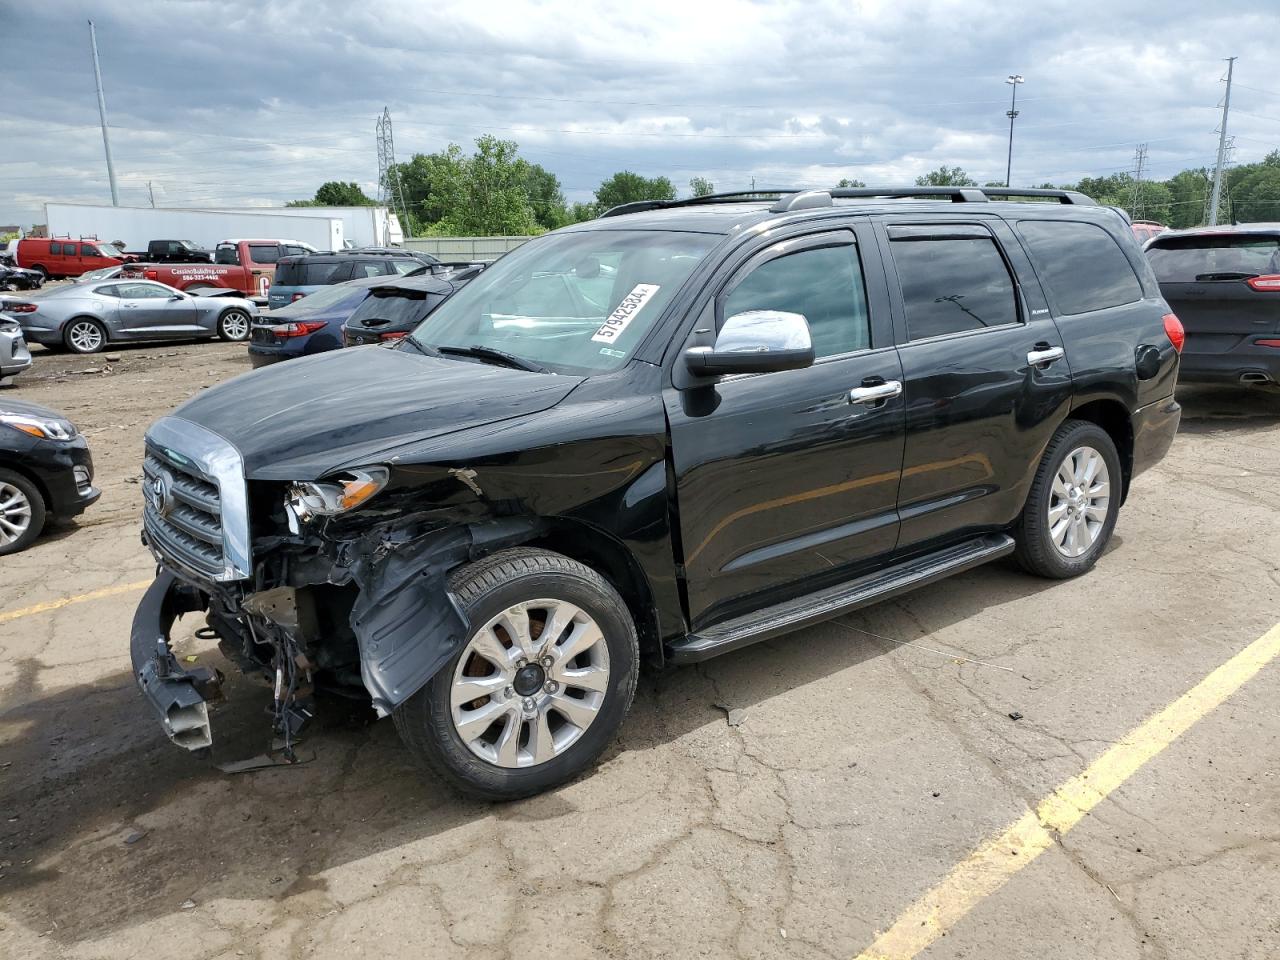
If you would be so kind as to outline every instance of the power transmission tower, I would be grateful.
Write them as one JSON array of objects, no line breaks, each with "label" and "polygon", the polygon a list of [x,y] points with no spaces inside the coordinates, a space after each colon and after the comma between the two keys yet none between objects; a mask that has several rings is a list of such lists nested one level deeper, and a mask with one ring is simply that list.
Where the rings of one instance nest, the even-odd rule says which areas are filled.
[{"label": "power transmission tower", "polygon": [[1222,117],[1219,129],[1220,137],[1217,160],[1215,168],[1208,220],[1208,226],[1215,226],[1218,222],[1224,162],[1227,148],[1227,133],[1232,81],[1234,62],[1237,57],[1227,57],[1228,67]]},{"label": "power transmission tower", "polygon": [[1145,208],[1142,187],[1146,164],[1148,148],[1148,144],[1143,143],[1138,145],[1135,151],[1135,165],[1134,182],[1131,203],[1131,217],[1135,220],[1143,219]]},{"label": "power transmission tower", "polygon": [[388,108],[384,107],[384,112],[378,120],[376,127],[376,138],[379,172],[379,201],[382,205],[389,206],[401,221],[406,237],[410,230],[407,206],[404,199],[395,158],[392,123]]}]

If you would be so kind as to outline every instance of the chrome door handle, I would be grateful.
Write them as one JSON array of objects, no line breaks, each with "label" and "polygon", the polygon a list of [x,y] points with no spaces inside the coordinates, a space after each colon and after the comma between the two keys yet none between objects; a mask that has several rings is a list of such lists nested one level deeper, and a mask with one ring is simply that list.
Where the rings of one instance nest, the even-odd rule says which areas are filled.
[{"label": "chrome door handle", "polygon": [[1027,355],[1027,360],[1028,364],[1034,367],[1039,367],[1046,366],[1065,357],[1065,350],[1061,347],[1051,347],[1046,349],[1030,351]]},{"label": "chrome door handle", "polygon": [[848,400],[849,404],[872,404],[887,400],[901,395],[903,391],[901,382],[895,380],[879,384],[854,388],[849,391]]}]

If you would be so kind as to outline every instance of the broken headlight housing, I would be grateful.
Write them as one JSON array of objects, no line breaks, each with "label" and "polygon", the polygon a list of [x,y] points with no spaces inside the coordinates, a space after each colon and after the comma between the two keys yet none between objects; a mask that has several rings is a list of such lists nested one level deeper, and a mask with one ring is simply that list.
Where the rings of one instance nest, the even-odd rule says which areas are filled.
[{"label": "broken headlight housing", "polygon": [[390,476],[386,467],[372,466],[343,471],[318,481],[301,481],[291,484],[286,491],[286,507],[291,518],[306,522],[318,517],[327,517],[342,514],[359,507],[384,488]]}]

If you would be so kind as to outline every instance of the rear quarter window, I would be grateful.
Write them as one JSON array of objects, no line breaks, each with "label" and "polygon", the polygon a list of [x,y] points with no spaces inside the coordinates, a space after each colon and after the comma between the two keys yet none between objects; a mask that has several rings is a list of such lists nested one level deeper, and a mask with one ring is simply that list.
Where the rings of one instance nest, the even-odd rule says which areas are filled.
[{"label": "rear quarter window", "polygon": [[1094,224],[1069,221],[1039,221],[1023,220],[1016,225],[1040,279],[1060,314],[1070,315],[1090,312],[1139,301],[1143,295],[1140,281],[1122,248],[1106,230]]}]

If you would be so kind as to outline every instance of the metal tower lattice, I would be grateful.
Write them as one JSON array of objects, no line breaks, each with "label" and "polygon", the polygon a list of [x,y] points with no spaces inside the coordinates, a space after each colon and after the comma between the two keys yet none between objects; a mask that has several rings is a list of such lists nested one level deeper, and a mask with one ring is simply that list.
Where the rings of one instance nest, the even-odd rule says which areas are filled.
[{"label": "metal tower lattice", "polygon": [[376,140],[379,171],[379,203],[389,207],[401,221],[403,231],[407,237],[410,231],[409,217],[400,182],[395,158],[392,122],[388,108],[384,107],[384,112],[378,120],[376,126]]},{"label": "metal tower lattice", "polygon": [[1144,219],[1145,207],[1142,188],[1145,174],[1148,151],[1148,144],[1143,143],[1138,145],[1135,151],[1135,172],[1133,178],[1133,187],[1130,208],[1131,218],[1135,220]]}]

